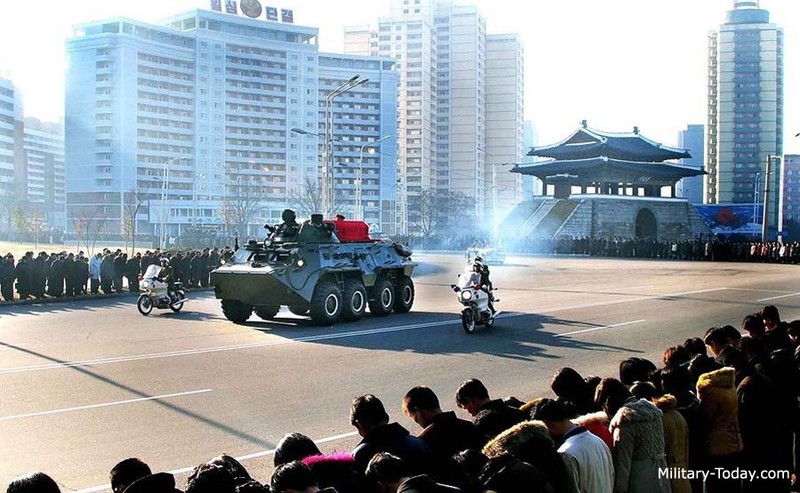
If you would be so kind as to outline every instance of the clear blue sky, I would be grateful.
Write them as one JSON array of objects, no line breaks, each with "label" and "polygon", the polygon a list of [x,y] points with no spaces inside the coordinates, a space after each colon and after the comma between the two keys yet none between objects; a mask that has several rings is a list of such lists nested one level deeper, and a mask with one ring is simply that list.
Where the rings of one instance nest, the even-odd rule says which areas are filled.
[{"label": "clear blue sky", "polygon": [[[636,124],[646,136],[671,145],[677,144],[677,133],[688,124],[705,124],[707,71],[707,35],[724,21],[726,11],[732,9],[732,0],[482,0],[455,2],[478,5],[486,17],[489,33],[518,32],[525,42],[526,86],[525,117],[535,122],[541,143],[552,143],[571,133],[583,118],[596,128],[612,131],[628,131]],[[208,8],[207,0],[39,0],[35,2],[5,1],[0,19],[0,66],[5,67],[24,94],[25,114],[53,120],[63,115],[64,38],[71,35],[73,23],[121,15],[150,22],[190,8]],[[388,13],[388,0],[285,0],[261,2],[294,11],[295,23],[319,27],[321,49],[334,52],[342,50],[342,28],[346,25],[375,25],[377,18]],[[771,21],[785,29],[785,101],[786,153],[800,153],[800,139],[793,136],[800,131],[800,0],[761,0],[761,7],[771,12]]]}]

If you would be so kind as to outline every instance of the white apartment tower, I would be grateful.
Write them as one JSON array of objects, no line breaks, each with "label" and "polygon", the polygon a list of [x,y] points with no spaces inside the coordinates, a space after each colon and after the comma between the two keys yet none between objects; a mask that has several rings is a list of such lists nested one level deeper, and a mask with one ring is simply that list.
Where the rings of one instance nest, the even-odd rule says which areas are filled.
[{"label": "white apartment tower", "polygon": [[[758,0],[733,0],[733,9],[727,13],[727,22],[709,36],[708,118],[706,148],[706,172],[704,190],[706,203],[750,203],[763,201],[763,196],[754,196],[756,190],[764,190],[766,163],[769,156],[780,156],[783,151],[784,72],[783,55],[783,29],[770,22],[769,12],[760,8]],[[772,159],[770,173],[766,177],[773,191],[778,190],[781,164],[780,159]],[[778,194],[774,193],[770,196],[769,219],[770,231],[777,225]]]},{"label": "white apartment tower", "polygon": [[398,94],[398,176],[401,189],[398,195],[398,206],[408,205],[407,219],[412,233],[418,216],[413,202],[423,189],[458,191],[474,199],[476,217],[485,220],[495,219],[494,203],[498,204],[497,218],[523,199],[522,176],[509,173],[499,164],[519,162],[524,154],[523,135],[523,83],[522,46],[517,35],[486,35],[486,18],[473,6],[459,6],[445,0],[391,0],[390,15],[379,19],[377,32],[366,27],[345,28],[345,51],[354,54],[388,57],[398,60],[394,68],[401,74]]},{"label": "white apartment tower", "polygon": [[[263,224],[279,222],[284,208],[307,202],[296,197],[320,182],[320,156],[326,95],[355,74],[369,81],[335,99],[332,119],[335,130],[334,168],[330,183],[334,201],[351,217],[362,215],[374,230],[395,234],[395,197],[394,140],[385,140],[361,157],[360,147],[397,133],[396,92],[398,74],[391,69],[393,59],[322,53],[317,46],[318,28],[193,9],[155,25],[121,17],[82,24],[67,42],[69,65],[66,82],[66,169],[67,225],[88,215],[104,222],[104,232],[115,236],[132,228],[135,234],[157,237],[161,245],[167,235],[179,237],[193,229],[238,230],[242,239],[264,237]],[[359,212],[356,198],[363,196]]]}]

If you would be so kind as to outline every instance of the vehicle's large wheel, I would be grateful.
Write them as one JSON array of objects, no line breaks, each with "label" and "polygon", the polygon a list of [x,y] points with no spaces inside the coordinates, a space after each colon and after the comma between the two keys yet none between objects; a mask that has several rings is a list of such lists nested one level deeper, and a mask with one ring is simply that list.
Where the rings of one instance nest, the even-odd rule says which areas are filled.
[{"label": "vehicle's large wheel", "polygon": [[276,305],[258,305],[254,310],[257,316],[264,320],[272,320],[276,316],[280,309],[280,306]]},{"label": "vehicle's large wheel", "polygon": [[475,331],[476,326],[474,316],[472,309],[467,308],[462,311],[461,316],[462,327],[466,333],[471,334]]},{"label": "vehicle's large wheel", "polygon": [[227,319],[237,324],[244,323],[250,316],[253,310],[253,306],[241,302],[237,300],[223,300],[221,302],[223,313]]},{"label": "vehicle's large wheel", "polygon": [[385,316],[391,313],[394,306],[395,294],[395,290],[390,280],[386,278],[378,278],[370,291],[369,308],[373,316]]},{"label": "vehicle's large wheel", "polygon": [[368,299],[366,289],[362,281],[358,279],[349,278],[344,280],[343,301],[344,304],[342,312],[342,318],[347,321],[356,321],[361,319],[366,310]]},{"label": "vehicle's large wheel", "polygon": [[[170,309],[175,313],[180,312],[184,305],[183,301],[179,301],[170,305]],[[179,299],[180,300],[184,300],[185,296],[181,293],[177,293],[176,295]]]},{"label": "vehicle's large wheel", "polygon": [[397,313],[407,313],[413,306],[415,295],[415,288],[413,282],[410,277],[404,275],[399,277],[396,285],[395,286],[395,294],[394,311]]},{"label": "vehicle's large wheel", "polygon": [[152,311],[153,305],[151,298],[147,295],[141,295],[137,301],[137,308],[140,313],[145,316],[149,315]]},{"label": "vehicle's large wheel", "polygon": [[310,307],[310,316],[313,321],[320,325],[331,325],[336,322],[342,312],[342,294],[337,284],[331,281],[322,281],[316,286]]},{"label": "vehicle's large wheel", "polygon": [[289,305],[288,308],[290,312],[296,315],[301,316],[307,316],[309,313],[309,306],[304,304],[302,305]]}]

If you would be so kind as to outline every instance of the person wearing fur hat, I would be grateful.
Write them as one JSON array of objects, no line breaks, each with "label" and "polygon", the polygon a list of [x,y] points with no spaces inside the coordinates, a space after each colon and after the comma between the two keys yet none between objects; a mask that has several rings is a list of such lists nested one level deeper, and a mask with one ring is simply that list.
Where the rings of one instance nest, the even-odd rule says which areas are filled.
[{"label": "person wearing fur hat", "polygon": [[612,378],[604,378],[596,389],[595,402],[605,410],[607,415],[612,416],[609,427],[614,440],[614,445],[612,454],[615,472],[615,482],[614,493],[670,493],[670,485],[668,479],[660,477],[659,469],[666,469],[664,434],[661,411],[652,403],[645,399],[636,399],[620,381]]},{"label": "person wearing fur hat", "polygon": [[[546,491],[556,493],[576,493],[579,489],[568,472],[566,464],[557,451],[553,441],[546,426],[542,422],[524,421],[504,431],[488,443],[483,449],[483,453],[491,460],[487,468],[491,469],[494,460],[508,455],[533,467],[536,472],[528,482],[517,484],[525,484],[525,491]],[[484,486],[491,489],[491,485],[485,483]]]}]

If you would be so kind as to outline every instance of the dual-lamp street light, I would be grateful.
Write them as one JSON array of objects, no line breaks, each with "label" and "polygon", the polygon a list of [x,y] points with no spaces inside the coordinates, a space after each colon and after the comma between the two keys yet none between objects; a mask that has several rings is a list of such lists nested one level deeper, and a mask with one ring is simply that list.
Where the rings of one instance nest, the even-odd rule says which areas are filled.
[{"label": "dual-lamp street light", "polygon": [[[356,217],[357,220],[365,220],[365,212],[362,199],[363,189],[362,179],[363,173],[363,157],[365,149],[380,143],[392,137],[390,134],[377,139],[375,139],[360,146],[359,153],[359,158],[358,165],[356,169],[356,177],[355,181],[356,187],[355,207]],[[339,163],[340,165],[349,166],[349,163]]]},{"label": "dual-lamp street light", "polygon": [[303,135],[315,135],[322,138],[322,165],[321,182],[323,216],[330,217],[333,213],[333,173],[335,136],[333,103],[335,98],[355,88],[368,82],[369,78],[362,78],[358,75],[354,75],[326,95],[322,137],[316,133],[294,127],[290,131]]}]

